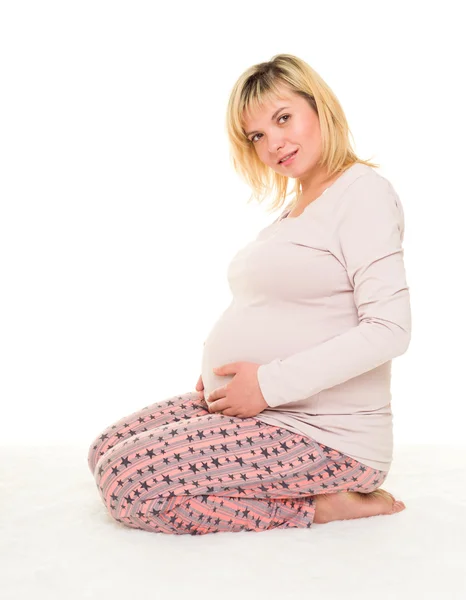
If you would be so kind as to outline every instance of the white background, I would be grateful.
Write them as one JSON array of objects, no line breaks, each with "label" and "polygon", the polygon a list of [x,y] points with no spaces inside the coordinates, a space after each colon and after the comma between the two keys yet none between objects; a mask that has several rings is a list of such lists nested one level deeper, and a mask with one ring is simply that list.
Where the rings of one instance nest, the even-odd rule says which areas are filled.
[{"label": "white background", "polygon": [[464,173],[465,151],[463,29],[458,3],[292,2],[149,2],[20,2],[2,2],[0,10],[0,353],[1,444],[91,443],[97,434],[114,421],[153,402],[193,390],[200,373],[203,340],[231,298],[225,271],[232,256],[277,216],[267,214],[265,205],[246,204],[251,191],[232,170],[225,128],[226,105],[233,84],[244,70],[279,53],[291,53],[305,60],[326,80],[344,107],[359,156],[377,162],[400,196],[405,213],[405,263],[413,313],[412,341],[407,353],[393,361],[392,383],[395,443],[455,443],[464,441],[465,391],[465,279]]}]

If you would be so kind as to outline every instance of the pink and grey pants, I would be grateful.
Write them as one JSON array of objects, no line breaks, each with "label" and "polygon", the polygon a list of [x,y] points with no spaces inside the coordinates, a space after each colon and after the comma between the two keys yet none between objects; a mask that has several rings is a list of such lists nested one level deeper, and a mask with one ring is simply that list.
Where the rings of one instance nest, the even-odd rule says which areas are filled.
[{"label": "pink and grey pants", "polygon": [[197,392],[189,392],[148,406],[121,419],[105,429],[89,447],[88,462],[101,498],[110,516],[123,526],[159,533],[200,535],[219,532],[256,531],[278,528],[311,528],[315,513],[315,495],[347,491],[371,492],[381,486],[388,473],[367,466],[306,436],[250,418],[231,417],[217,413],[209,413],[206,403],[199,399]]}]

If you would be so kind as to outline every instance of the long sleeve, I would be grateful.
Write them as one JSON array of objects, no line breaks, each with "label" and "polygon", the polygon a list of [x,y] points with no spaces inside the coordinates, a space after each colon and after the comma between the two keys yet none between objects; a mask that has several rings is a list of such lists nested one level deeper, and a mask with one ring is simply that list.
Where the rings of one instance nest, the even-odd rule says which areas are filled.
[{"label": "long sleeve", "polygon": [[310,397],[325,389],[335,386],[381,365],[406,351],[409,345],[411,334],[411,315],[410,300],[403,259],[404,216],[402,206],[396,193],[387,179],[368,176],[356,179],[344,193],[335,215],[334,244],[336,258],[345,266],[352,289],[359,323],[336,337],[285,358],[278,358],[259,367],[257,374],[259,384],[265,400],[271,408]]}]

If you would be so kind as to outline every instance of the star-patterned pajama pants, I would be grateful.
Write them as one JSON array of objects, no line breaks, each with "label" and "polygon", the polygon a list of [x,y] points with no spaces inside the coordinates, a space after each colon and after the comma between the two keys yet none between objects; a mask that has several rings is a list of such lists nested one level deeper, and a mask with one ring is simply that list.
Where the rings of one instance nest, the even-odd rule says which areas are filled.
[{"label": "star-patterned pajama pants", "polygon": [[278,528],[311,528],[315,512],[315,495],[349,491],[368,493],[380,487],[388,473],[371,468],[306,436],[262,422],[257,417],[241,418],[209,412],[205,400],[200,400],[197,392],[189,392],[151,405],[131,414],[105,429],[90,446],[87,463],[95,479],[99,494],[110,516],[124,526],[154,532],[197,535],[219,532],[256,531]]}]

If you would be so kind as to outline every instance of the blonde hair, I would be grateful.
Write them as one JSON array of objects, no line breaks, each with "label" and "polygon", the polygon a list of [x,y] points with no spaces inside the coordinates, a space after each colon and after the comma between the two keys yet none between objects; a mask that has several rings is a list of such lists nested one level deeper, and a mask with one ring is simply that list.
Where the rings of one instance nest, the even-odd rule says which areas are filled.
[{"label": "blonde hair", "polygon": [[289,177],[278,173],[259,160],[252,142],[247,137],[244,129],[243,116],[260,107],[272,96],[279,97],[282,86],[306,99],[318,116],[321,130],[322,152],[319,163],[327,171],[329,178],[341,173],[355,163],[360,163],[377,168],[381,165],[357,158],[350,142],[349,135],[354,140],[342,107],[336,96],[315,70],[302,60],[290,54],[277,54],[270,61],[257,64],[247,69],[234,84],[227,107],[226,126],[230,147],[230,156],[234,169],[253,190],[248,203],[255,198],[259,204],[270,194],[275,192],[270,212],[282,207],[288,195],[293,192],[296,200],[301,190],[300,180],[296,179],[292,191],[288,192]]}]

